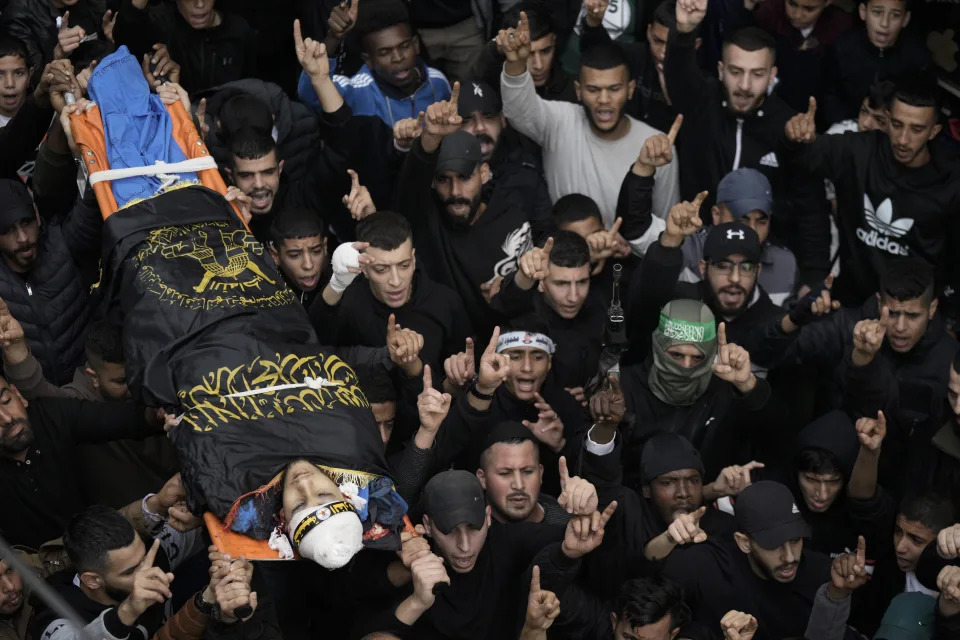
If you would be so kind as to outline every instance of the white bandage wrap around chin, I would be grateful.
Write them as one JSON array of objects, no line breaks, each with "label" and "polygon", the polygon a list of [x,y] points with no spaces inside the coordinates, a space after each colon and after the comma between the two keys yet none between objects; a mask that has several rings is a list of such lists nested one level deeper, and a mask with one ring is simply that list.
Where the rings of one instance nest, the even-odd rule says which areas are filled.
[{"label": "white bandage wrap around chin", "polygon": [[343,500],[318,506],[304,508],[294,513],[289,524],[288,534],[293,544],[302,558],[309,559],[328,569],[336,569],[346,565],[363,546],[363,525],[353,505]]},{"label": "white bandage wrap around chin", "polygon": [[515,348],[526,347],[538,349],[552,355],[555,351],[555,343],[547,336],[540,333],[532,333],[520,331],[515,331],[503,334],[499,337],[496,352],[500,353],[506,350]]},{"label": "white bandage wrap around chin", "polygon": [[338,246],[334,252],[332,258],[332,273],[330,281],[330,285],[333,290],[338,293],[342,293],[351,284],[358,274],[349,271],[350,268],[359,269],[359,258],[360,252],[352,246],[352,243],[345,243]]}]

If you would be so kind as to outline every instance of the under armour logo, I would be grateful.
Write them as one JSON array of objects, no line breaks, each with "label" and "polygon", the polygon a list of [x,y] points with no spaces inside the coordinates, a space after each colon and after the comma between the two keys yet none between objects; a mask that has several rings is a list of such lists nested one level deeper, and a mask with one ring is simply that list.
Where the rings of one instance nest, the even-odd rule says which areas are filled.
[{"label": "under armour logo", "polygon": [[732,240],[736,238],[740,240],[745,240],[745,234],[744,230],[738,230],[728,229],[726,233],[727,240]]},{"label": "under armour logo", "polygon": [[483,92],[481,87],[477,84],[476,83],[472,83],[473,87],[473,91],[474,95],[479,96],[477,97],[483,98]]},{"label": "under armour logo", "polygon": [[800,512],[796,504],[794,503],[791,510],[793,514],[799,514]]}]

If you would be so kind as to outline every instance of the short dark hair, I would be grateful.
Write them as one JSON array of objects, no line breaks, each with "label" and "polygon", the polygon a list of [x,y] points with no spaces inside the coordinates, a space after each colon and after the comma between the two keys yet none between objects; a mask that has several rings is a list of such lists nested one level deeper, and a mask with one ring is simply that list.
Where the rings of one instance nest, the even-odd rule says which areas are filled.
[{"label": "short dark hair", "polygon": [[557,31],[550,9],[541,0],[525,0],[512,6],[504,15],[501,24],[501,29],[515,28],[519,22],[521,11],[526,13],[529,25],[531,41],[539,40]]},{"label": "short dark hair", "polygon": [[892,102],[895,89],[895,83],[888,79],[877,79],[870,87],[867,99],[869,108],[877,110],[880,109],[889,109]]},{"label": "short dark hair", "polygon": [[615,605],[615,610],[618,620],[625,620],[632,628],[654,624],[669,615],[671,620],[671,628],[677,628],[690,620],[690,611],[684,600],[682,588],[677,584],[661,576],[627,580],[620,588]]},{"label": "short dark hair", "polygon": [[934,296],[934,269],[925,261],[918,258],[905,258],[888,261],[880,280],[880,291],[881,297],[903,302],[920,298],[925,306],[929,306]]},{"label": "short dark hair", "polygon": [[672,29],[676,28],[676,4],[675,0],[666,0],[657,5],[653,13],[653,23]]},{"label": "short dark hair", "polygon": [[768,49],[775,60],[776,50],[776,42],[772,35],[764,29],[754,26],[748,26],[736,30],[726,38],[723,44],[724,51],[728,46],[732,45],[749,52],[752,52],[764,49]]},{"label": "short dark hair", "polygon": [[382,366],[376,365],[364,365],[357,367],[356,371],[360,386],[370,404],[394,401],[398,399],[396,389],[391,379]]},{"label": "short dark hair", "polygon": [[240,92],[226,99],[220,108],[218,115],[220,123],[220,134],[223,139],[229,140],[236,134],[245,129],[252,129],[266,135],[270,135],[274,124],[273,115],[268,104],[256,96],[244,92]]},{"label": "short dark hair", "polygon": [[277,145],[271,135],[252,128],[245,128],[232,137],[230,142],[231,164],[235,158],[250,160],[262,158],[277,150]]},{"label": "short dark hair", "polygon": [[622,49],[617,43],[610,41],[601,41],[589,48],[581,54],[580,63],[580,69],[587,68],[601,70],[613,69],[621,66],[628,67],[628,61]]},{"label": "short dark hair", "polygon": [[356,235],[359,242],[368,242],[372,247],[386,251],[391,251],[398,248],[405,242],[412,239],[412,228],[408,220],[403,216],[391,211],[379,211],[368,216],[359,222],[356,229]]},{"label": "short dark hair", "polygon": [[598,206],[594,200],[588,196],[577,193],[572,193],[559,198],[553,205],[552,214],[554,221],[558,226],[581,221],[590,218],[597,218],[602,224],[603,218]]},{"label": "short dark hair", "polygon": [[[904,11],[909,12],[911,8],[912,0],[902,0],[904,7]],[[871,0],[860,0],[859,4],[868,5]]]},{"label": "short dark hair", "polygon": [[363,3],[363,7],[359,12],[356,29],[357,36],[362,40],[374,33],[387,29],[396,25],[407,25],[411,32],[413,32],[408,11],[405,3],[399,0],[371,0]]},{"label": "short dark hair", "polygon": [[549,258],[549,263],[560,267],[575,268],[590,264],[590,251],[586,240],[574,232],[563,230],[557,230],[552,235],[554,242]]},{"label": "short dark hair", "polygon": [[79,574],[88,571],[101,571],[105,569],[108,552],[126,547],[133,543],[137,534],[132,525],[116,510],[102,505],[93,505],[74,515],[68,524],[63,540],[64,547],[71,561]]},{"label": "short dark hair", "polygon": [[0,58],[5,57],[19,57],[24,60],[25,65],[28,69],[30,66],[30,57],[28,49],[23,41],[11,35],[4,34],[0,34]]},{"label": "short dark hair", "polygon": [[901,501],[899,512],[907,521],[919,523],[936,533],[947,527],[951,526],[955,521],[955,507],[952,500],[949,496],[934,489],[927,489],[908,495]]},{"label": "short dark hair", "polygon": [[104,320],[100,320],[90,324],[87,330],[84,347],[87,362],[92,365],[100,365],[104,363],[119,364],[125,363],[121,327]]},{"label": "short dark hair", "polygon": [[798,472],[820,474],[837,474],[844,475],[839,460],[835,454],[825,449],[818,447],[810,447],[799,450],[794,459],[794,467]]},{"label": "short dark hair", "polygon": [[539,447],[534,440],[527,438],[521,438],[517,437],[499,441],[492,444],[482,451],[479,459],[478,468],[485,469],[489,461],[493,444],[521,445],[524,443],[529,442],[533,445],[534,455],[537,465],[540,461],[540,455]]},{"label": "short dark hair", "polygon": [[276,249],[284,240],[324,236],[325,228],[323,220],[316,212],[302,208],[291,208],[282,210],[275,215],[270,228],[270,238]]},{"label": "short dark hair", "polygon": [[940,115],[940,94],[936,79],[930,72],[917,72],[894,79],[895,88],[893,94],[893,99],[914,107],[928,107],[933,109],[936,120]]}]

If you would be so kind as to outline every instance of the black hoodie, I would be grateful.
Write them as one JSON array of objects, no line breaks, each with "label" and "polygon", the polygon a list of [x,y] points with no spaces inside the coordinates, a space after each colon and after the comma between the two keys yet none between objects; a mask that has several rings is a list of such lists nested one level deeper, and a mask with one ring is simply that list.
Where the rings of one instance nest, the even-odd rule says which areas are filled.
[{"label": "black hoodie", "polygon": [[[837,217],[841,273],[832,290],[835,297],[848,306],[857,306],[879,289],[879,277],[890,260],[899,256],[918,256],[934,266],[938,286],[948,285],[954,289],[960,288],[960,261],[949,259],[960,251],[960,166],[953,154],[935,142],[929,144],[931,159],[926,165],[914,169],[901,164],[894,157],[889,137],[885,133],[873,131],[821,136],[811,144],[792,145],[783,138],[790,162],[834,183],[837,195]],[[945,295],[941,301],[942,308],[949,323],[960,315],[953,295]]]}]

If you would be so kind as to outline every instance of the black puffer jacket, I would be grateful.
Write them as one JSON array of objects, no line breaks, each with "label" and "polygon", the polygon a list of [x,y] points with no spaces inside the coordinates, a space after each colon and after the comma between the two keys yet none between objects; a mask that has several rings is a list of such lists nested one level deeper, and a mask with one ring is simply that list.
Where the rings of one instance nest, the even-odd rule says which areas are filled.
[{"label": "black puffer jacket", "polygon": [[[54,49],[58,41],[57,19],[65,12],[55,8],[50,0],[12,0],[0,16],[0,31],[20,39],[28,49],[31,67],[38,67],[52,60]],[[88,35],[100,32],[102,19],[106,9],[106,0],[81,0],[74,5],[63,9],[69,11],[69,26],[81,26]]]},{"label": "black puffer jacket", "polygon": [[207,143],[220,166],[229,166],[229,148],[215,125],[224,104],[233,97],[242,94],[252,95],[268,105],[274,117],[274,125],[277,130],[277,141],[280,157],[284,162],[283,172],[290,180],[297,180],[305,176],[310,170],[316,153],[321,144],[320,134],[316,116],[302,103],[291,100],[278,85],[256,79],[241,79],[201,92],[196,98],[207,97],[206,120],[210,127]]},{"label": "black puffer jacket", "polygon": [[221,12],[222,24],[209,29],[194,29],[179,13],[176,3],[166,2],[140,10],[133,6],[131,0],[123,0],[114,29],[114,38],[117,46],[126,45],[138,60],[156,44],[162,42],[167,44],[171,58],[181,65],[180,84],[190,93],[254,75],[255,57],[253,45],[257,34],[242,17],[226,12]]},{"label": "black puffer jacket", "polygon": [[38,243],[39,254],[31,271],[26,274],[18,274],[11,270],[4,261],[0,261],[0,296],[6,303],[11,313],[21,324],[32,352],[42,365],[45,377],[55,385],[64,385],[72,380],[74,369],[84,362],[83,342],[85,329],[90,313],[88,283],[83,280],[81,269],[90,262],[95,263],[102,221],[96,208],[79,202],[62,225],[43,225]]}]

